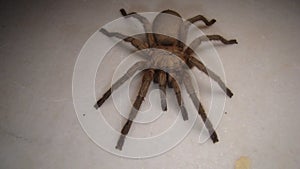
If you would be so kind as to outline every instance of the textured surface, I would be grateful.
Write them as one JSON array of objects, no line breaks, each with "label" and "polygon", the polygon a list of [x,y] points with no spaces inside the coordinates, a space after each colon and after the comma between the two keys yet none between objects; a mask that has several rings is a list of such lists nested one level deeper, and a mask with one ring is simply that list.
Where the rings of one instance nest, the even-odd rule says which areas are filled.
[{"label": "textured surface", "polygon": [[[299,12],[300,3],[296,1],[274,1],[269,0],[257,1],[250,0],[244,1],[233,0],[225,2],[221,1],[161,1],[155,0],[142,2],[124,1],[113,1],[109,3],[98,1],[73,1],[1,1],[0,70],[0,91],[1,95],[0,114],[0,168],[10,169],[17,168],[31,169],[36,168],[124,168],[139,169],[164,168],[168,169],[179,168],[195,169],[200,168],[234,168],[235,162],[241,156],[247,156],[251,161],[251,166],[258,169],[291,168],[297,168],[300,154],[299,140],[300,114],[298,105],[300,101],[299,92],[300,87],[299,70],[300,61],[299,36],[300,25]],[[162,155],[149,159],[135,160],[118,157],[104,151],[95,145],[82,130],[75,114],[72,101],[72,73],[77,56],[84,43],[95,31],[108,22],[121,16],[118,10],[123,7],[129,11],[160,11],[168,8],[176,10],[185,18],[200,14],[217,19],[217,23],[210,28],[202,30],[207,34],[216,33],[238,39],[240,45],[234,46],[218,46],[217,48],[225,68],[227,84],[235,92],[233,98],[227,101],[224,115],[217,129],[220,139],[220,143],[214,144],[208,141],[204,144],[198,144],[199,131],[202,126],[199,119],[192,131],[177,147]],[[108,83],[96,89],[98,97]],[[201,91],[205,97],[206,86]],[[199,73],[200,79],[207,79]],[[108,73],[108,77],[103,79],[108,79],[112,71]]]}]

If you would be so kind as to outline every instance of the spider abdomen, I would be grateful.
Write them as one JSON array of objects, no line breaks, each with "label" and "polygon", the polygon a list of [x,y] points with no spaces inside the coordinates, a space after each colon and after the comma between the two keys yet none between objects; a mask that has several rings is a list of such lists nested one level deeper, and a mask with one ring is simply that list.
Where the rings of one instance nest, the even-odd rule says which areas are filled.
[{"label": "spider abdomen", "polygon": [[[153,22],[153,31],[155,34],[154,36],[157,43],[163,45],[176,45],[178,41],[177,40],[179,36],[180,30],[183,23],[183,21],[181,17],[177,12],[170,10],[167,10],[163,11],[159,14],[156,17]],[[172,37],[174,38],[169,38]]]}]

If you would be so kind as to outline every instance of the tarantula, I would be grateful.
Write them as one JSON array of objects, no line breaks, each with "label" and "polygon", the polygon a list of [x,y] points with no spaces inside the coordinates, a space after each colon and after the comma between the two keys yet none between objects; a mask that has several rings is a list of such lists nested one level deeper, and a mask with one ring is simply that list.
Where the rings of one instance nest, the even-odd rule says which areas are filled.
[{"label": "tarantula", "polygon": [[[145,55],[146,55],[147,61],[141,61],[136,63],[118,80],[113,84],[111,88],[106,91],[102,98],[97,101],[95,108],[99,108],[112,93],[139,70],[143,70],[143,75],[141,85],[137,96],[127,120],[121,131],[121,134],[115,148],[121,150],[123,146],[124,141],[139,110],[143,100],[146,95],[152,81],[159,84],[162,111],[167,111],[166,92],[166,86],[173,88],[176,95],[176,98],[182,114],[183,120],[188,120],[188,115],[181,96],[180,84],[183,83],[194,105],[198,110],[198,114],[200,115],[208,130],[213,143],[218,142],[218,137],[214,129],[212,124],[208,118],[192,84],[191,78],[187,71],[188,68],[196,67],[218,83],[222,90],[226,93],[228,97],[232,97],[233,94],[229,88],[227,88],[221,78],[208,68],[200,61],[194,57],[195,53],[192,49],[200,45],[201,42],[215,40],[220,41],[224,44],[237,44],[236,39],[228,40],[219,35],[209,35],[197,37],[189,46],[186,46],[184,42],[186,38],[189,26],[198,21],[203,21],[206,26],[210,26],[216,22],[216,19],[209,20],[200,14],[185,21],[184,21],[178,13],[172,10],[165,10],[159,13],[151,24],[147,18],[136,13],[137,12],[127,13],[124,9],[119,10],[124,17],[132,17],[138,20],[142,23],[144,28],[147,33],[145,33],[146,38],[144,41],[136,38],[137,37],[126,36],[117,32],[109,32],[103,28],[99,31],[109,37],[115,37],[129,43],[139,50],[143,50]],[[167,31],[178,38],[151,32],[165,32]],[[176,16],[171,19],[166,20],[165,16],[166,14]],[[151,50],[151,48],[161,49],[159,50]],[[183,66],[187,64],[187,68]]]}]

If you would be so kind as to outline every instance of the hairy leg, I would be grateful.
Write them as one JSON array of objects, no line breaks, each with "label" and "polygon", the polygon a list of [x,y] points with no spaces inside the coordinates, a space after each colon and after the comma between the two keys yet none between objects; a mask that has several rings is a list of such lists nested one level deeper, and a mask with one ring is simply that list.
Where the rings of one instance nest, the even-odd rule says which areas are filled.
[{"label": "hairy leg", "polygon": [[188,59],[189,64],[193,65],[191,66],[196,66],[199,70],[203,72],[208,76],[214,80],[214,81],[218,83],[221,88],[226,94],[227,96],[231,98],[233,95],[233,94],[229,88],[227,88],[225,84],[218,75],[208,68],[200,61],[194,57],[192,56],[191,55]]},{"label": "hairy leg", "polygon": [[129,131],[131,127],[132,123],[138,112],[145,96],[146,96],[148,90],[154,75],[154,70],[150,69],[149,70],[145,70],[142,81],[140,89],[137,97],[130,112],[129,117],[127,121],[123,127],[121,131],[121,135],[120,135],[119,139],[115,148],[121,150],[123,146],[125,138]]},{"label": "hairy leg", "polygon": [[[206,26],[210,26],[214,24],[216,21],[215,19],[209,20],[205,17],[202,15],[197,15],[197,16],[187,19],[181,26],[180,36],[180,40],[184,43],[186,42],[188,30],[190,26],[190,25],[198,21],[202,21],[204,22]],[[179,44],[179,47],[183,48],[183,44]]]},{"label": "hairy leg", "polygon": [[147,63],[143,61],[142,61],[135,63],[126,73],[125,75],[124,75],[114,83],[110,89],[108,89],[102,97],[102,98],[98,100],[94,107],[97,109],[107,100],[112,93],[112,92],[118,88],[126,81],[131,77],[139,70],[143,69],[147,67]]},{"label": "hairy leg", "polygon": [[151,48],[153,46],[155,42],[154,37],[152,33],[152,26],[148,19],[143,16],[138,14],[135,12],[128,13],[124,10],[126,9],[120,9],[121,14],[125,17],[131,17],[135,18],[140,21],[143,25],[144,29],[146,33],[148,43]]},{"label": "hairy leg", "polygon": [[167,108],[166,93],[167,77],[165,72],[163,71],[159,71],[157,77],[158,75],[158,80],[160,92],[161,103],[161,107],[163,111],[167,111]]},{"label": "hairy leg", "polygon": [[206,26],[210,26],[216,22],[216,20],[215,19],[209,20],[205,17],[202,15],[198,15],[196,16],[195,16],[191,18],[190,18],[186,20],[190,22],[190,23],[194,23],[198,21],[203,21],[204,22]]},{"label": "hairy leg", "polygon": [[207,116],[203,107],[201,104],[201,103],[196,94],[194,87],[193,87],[190,75],[187,72],[184,77],[184,84],[188,93],[190,97],[193,102],[193,103],[197,110],[198,108],[198,113],[201,117],[206,127],[207,128],[210,135],[210,137],[214,143],[218,142],[218,138],[216,133],[211,122],[210,121],[207,117]]},{"label": "hairy leg", "polygon": [[235,39],[227,40],[223,37],[219,35],[207,35],[205,36],[201,36],[197,38],[190,43],[189,48],[186,48],[185,53],[187,54],[191,54],[193,53],[193,49],[196,49],[202,42],[207,41],[211,41],[215,40],[216,41],[220,41],[224,44],[228,45],[229,44],[237,44],[237,40]]},{"label": "hairy leg", "polygon": [[181,111],[184,122],[186,120],[188,120],[188,114],[184,105],[184,103],[182,99],[180,87],[176,81],[175,79],[172,79],[171,83],[173,88],[176,95],[177,101]]},{"label": "hairy leg", "polygon": [[127,36],[117,32],[109,32],[106,30],[102,28],[101,30],[100,28],[100,32],[101,32],[109,37],[115,37],[121,39],[123,39],[125,42],[129,42],[130,43],[135,47],[140,50],[145,49],[149,48],[148,47],[148,44],[133,37]]}]

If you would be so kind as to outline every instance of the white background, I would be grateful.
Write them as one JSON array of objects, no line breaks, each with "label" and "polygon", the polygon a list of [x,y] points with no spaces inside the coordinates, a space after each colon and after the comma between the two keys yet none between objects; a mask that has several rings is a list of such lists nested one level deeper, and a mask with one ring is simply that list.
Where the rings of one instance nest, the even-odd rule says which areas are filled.
[{"label": "white background", "polygon": [[[160,1],[156,0],[140,2],[130,1],[117,1],[107,2],[87,1],[43,1],[1,2],[0,71],[0,91],[1,95],[0,116],[0,168],[8,169],[13,168],[79,168],[119,168],[142,169],[163,168],[167,169],[180,168],[196,169],[201,168],[234,168],[235,161],[241,156],[249,156],[253,168],[265,169],[284,168],[297,168],[300,154],[300,135],[298,134],[300,115],[298,110],[300,81],[298,77],[300,60],[299,37],[299,11],[300,3],[295,1],[233,1]],[[211,27],[203,30],[206,34],[220,34],[230,38],[238,38],[239,45],[228,46],[217,46],[225,70],[227,83],[234,93],[233,99],[227,99],[224,115],[217,129],[220,139],[220,143],[214,144],[210,141],[203,144],[198,144],[198,138],[202,125],[199,120],[185,140],[172,150],[162,155],[148,159],[131,159],[121,158],[104,151],[91,141],[83,131],[77,119],[72,102],[72,75],[77,56],[86,40],[99,28],[109,22],[121,16],[119,12],[120,7],[132,11],[155,12],[167,9],[177,10],[185,19],[200,14],[210,18],[216,18],[218,22]],[[98,97],[108,83],[105,84],[95,91]],[[199,73],[199,81],[207,78]],[[201,92],[206,91],[204,86]]]}]

